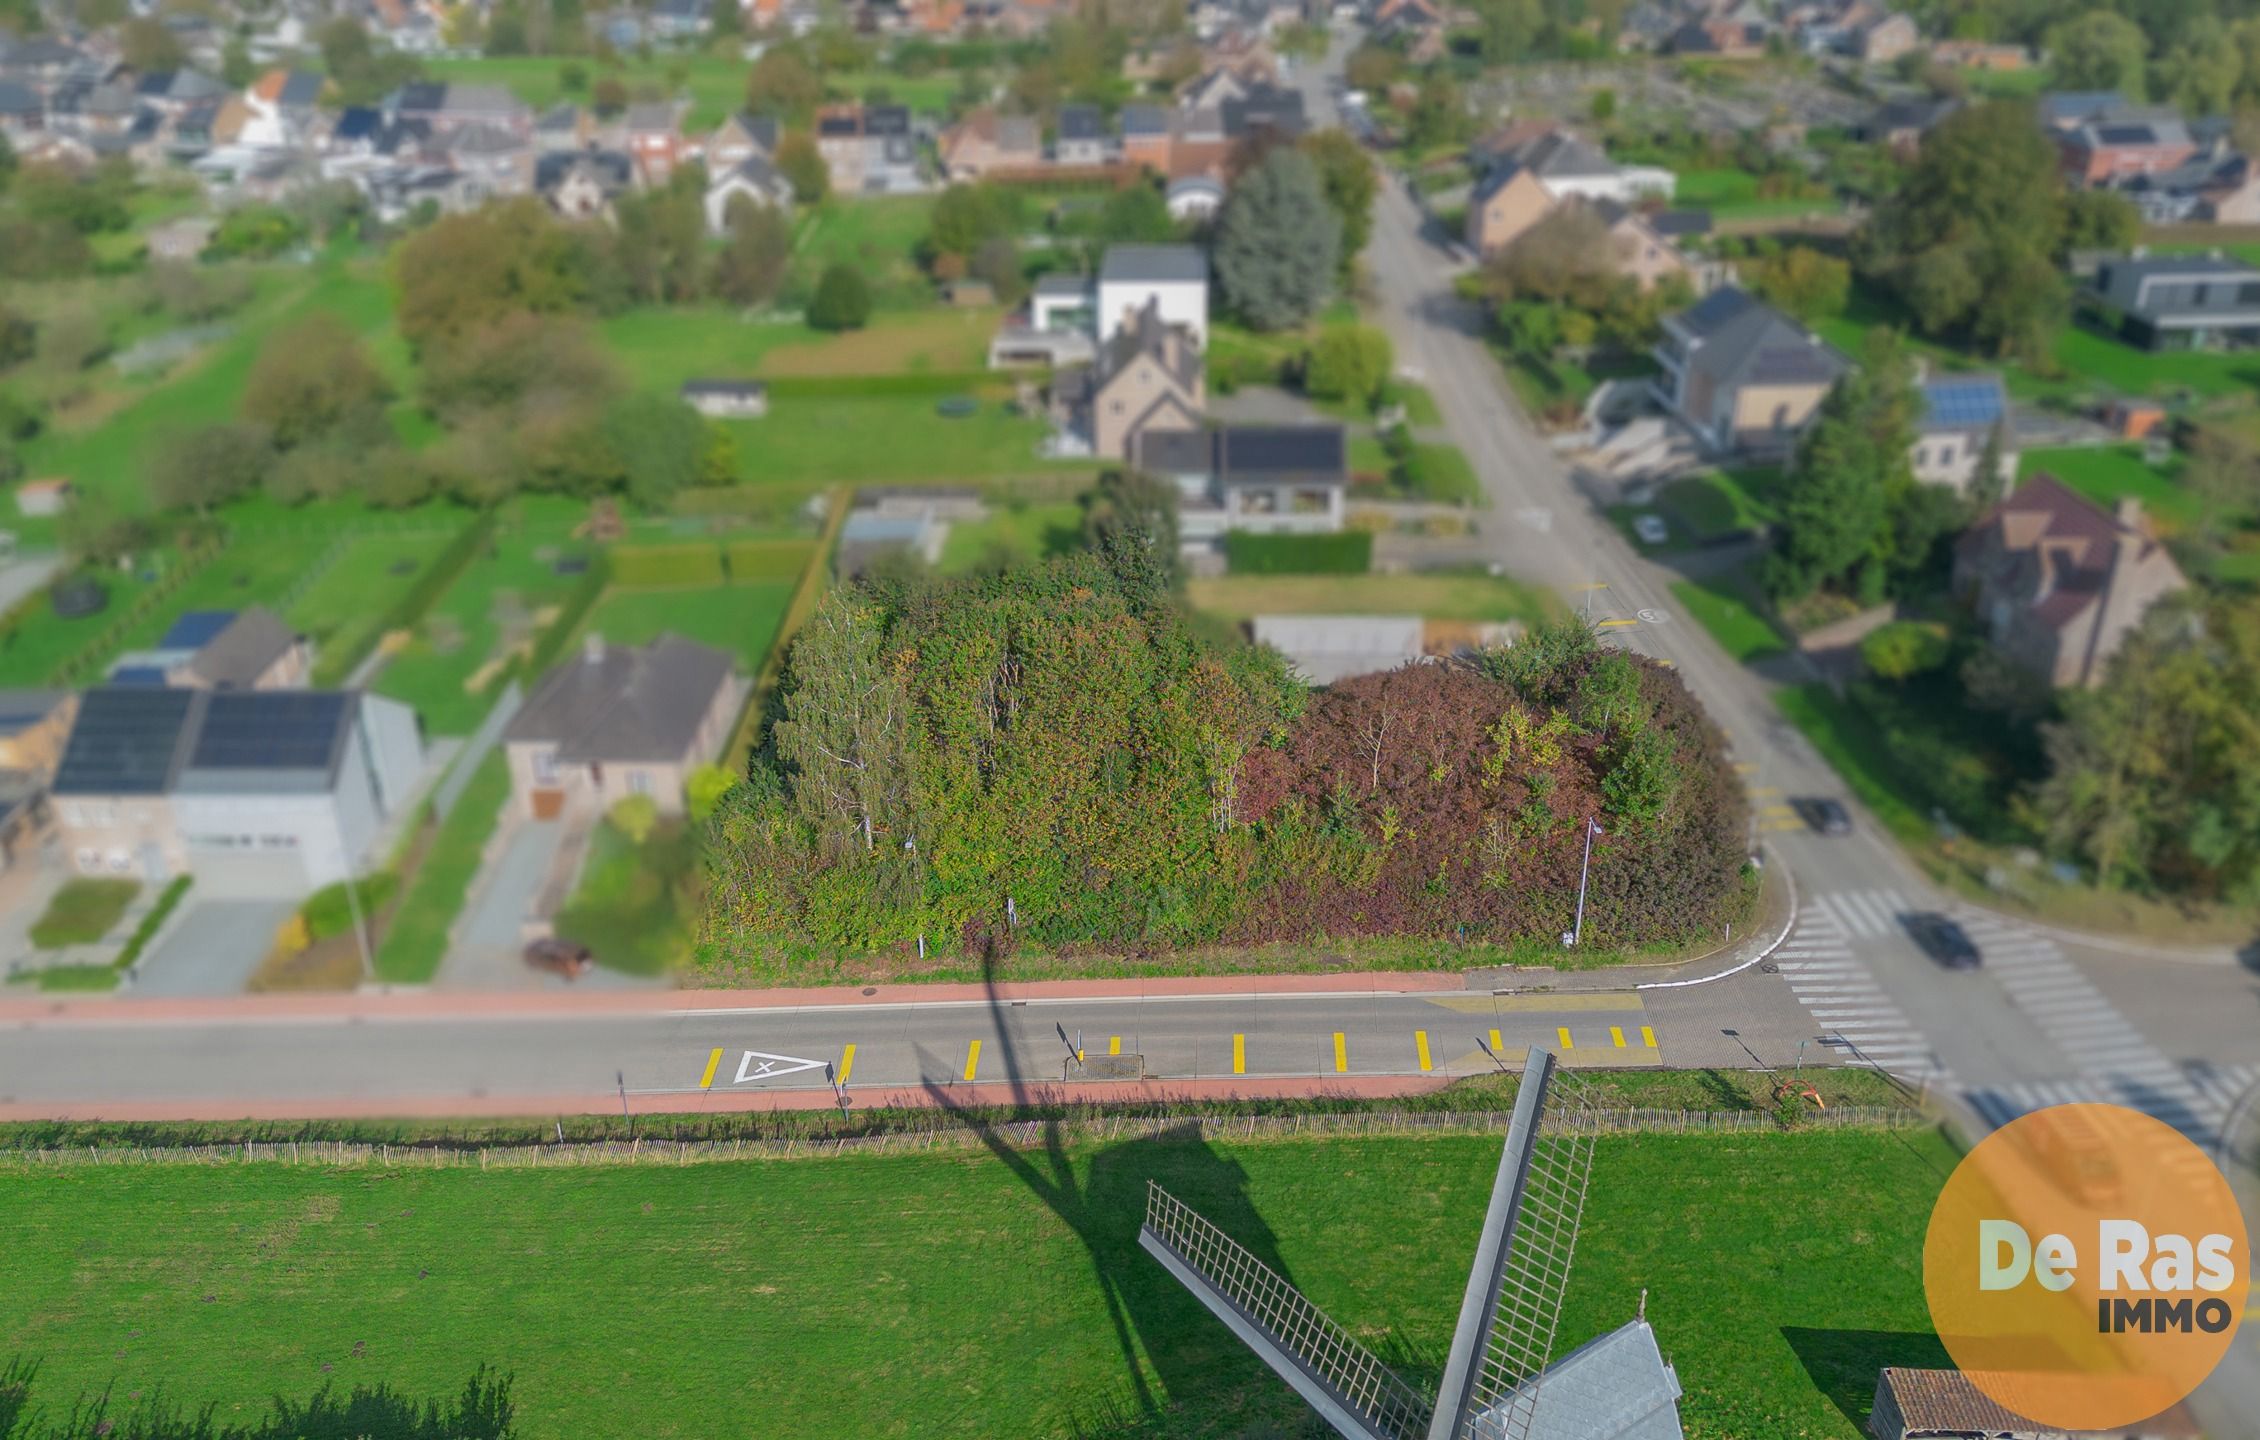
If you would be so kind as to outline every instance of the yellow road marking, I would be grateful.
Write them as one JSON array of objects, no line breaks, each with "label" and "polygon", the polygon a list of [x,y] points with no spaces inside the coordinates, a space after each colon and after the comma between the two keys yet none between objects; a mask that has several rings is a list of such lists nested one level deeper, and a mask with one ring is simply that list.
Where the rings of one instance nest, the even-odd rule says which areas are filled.
[{"label": "yellow road marking", "polygon": [[1565,1027],[1558,1027],[1557,1032],[1559,1042],[1562,1049],[1567,1052],[1575,1047],[1569,1030]]},{"label": "yellow road marking", "polygon": [[1793,816],[1796,812],[1793,806],[1785,802],[1774,802],[1761,806],[1761,813],[1770,816]]},{"label": "yellow road marking", "polygon": [[1617,628],[1633,626],[1639,623],[1636,619],[1628,618],[1612,618],[1598,622],[1596,628]]},{"label": "yellow road marking", "polygon": [[1110,1036],[1108,1055],[1117,1056],[1121,1055],[1121,1036]]},{"label": "yellow road marking", "polygon": [[1609,588],[1608,582],[1589,582],[1572,588],[1581,591],[1591,591],[1604,590]]},{"label": "yellow road marking", "polygon": [[712,1050],[699,1086],[703,1090],[711,1087],[724,1052],[722,1048],[717,1047]]},{"label": "yellow road marking", "polygon": [[963,1078],[969,1082],[975,1079],[981,1047],[981,1042],[978,1038],[970,1042]]},{"label": "yellow road marking", "polygon": [[1233,1035],[1232,1056],[1233,1073],[1237,1075],[1245,1073],[1245,1043],[1244,1034],[1237,1033]]},{"label": "yellow road marking", "polygon": [[1609,1031],[1613,1046],[1617,1048],[1626,1048],[1626,1042],[1622,1028],[1617,1026],[1610,1026]]},{"label": "yellow road marking", "polygon": [[1647,1026],[1641,1026],[1640,1031],[1644,1047],[1649,1048],[1657,1048],[1658,1043],[1652,1028]]},{"label": "yellow road marking", "polygon": [[844,1045],[841,1061],[838,1068],[838,1083],[843,1086],[848,1083],[855,1057],[856,1046],[853,1042]]},{"label": "yellow road marking", "polygon": [[1755,772],[1759,767],[1758,762],[1748,761],[1740,761],[1734,763],[1733,768],[1736,773],[1747,774]]},{"label": "yellow road marking", "polygon": [[1496,1028],[1491,1028],[1489,1034],[1490,1048],[1495,1055],[1503,1049],[1500,1031]]},{"label": "yellow road marking", "polygon": [[1781,789],[1777,786],[1750,786],[1748,792],[1751,796],[1761,798],[1781,795]]},{"label": "yellow road marking", "polygon": [[1423,997],[1425,1003],[1437,1008],[1463,1014],[1490,1016],[1502,1013],[1543,1012],[1557,1013],[1585,1011],[1644,1011],[1644,1001],[1634,992],[1614,993],[1551,993],[1505,996],[1447,996]]},{"label": "yellow road marking", "polygon": [[1416,1046],[1419,1069],[1423,1072],[1431,1071],[1432,1065],[1428,1037],[1425,1030],[1417,1030],[1415,1034]]},{"label": "yellow road marking", "polygon": [[1346,1038],[1343,1032],[1334,1032],[1333,1039],[1335,1069],[1337,1073],[1345,1073],[1347,1069],[1347,1061]]}]

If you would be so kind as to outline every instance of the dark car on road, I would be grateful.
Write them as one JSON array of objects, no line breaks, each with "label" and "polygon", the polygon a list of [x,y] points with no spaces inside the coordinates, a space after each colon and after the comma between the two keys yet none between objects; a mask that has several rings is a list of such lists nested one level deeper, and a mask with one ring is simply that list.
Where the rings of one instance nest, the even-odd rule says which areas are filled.
[{"label": "dark car on road", "polygon": [[1981,965],[1981,952],[1964,929],[1957,922],[1943,915],[1925,912],[1904,916],[1902,922],[1913,941],[1927,955],[1943,968],[1958,970],[1976,969]]},{"label": "dark car on road", "polygon": [[1810,829],[1821,834],[1836,836],[1850,834],[1853,827],[1849,812],[1841,802],[1829,797],[1804,797],[1792,801],[1792,806]]},{"label": "dark car on road", "polygon": [[527,945],[523,953],[524,961],[530,968],[559,976],[568,981],[576,980],[592,966],[593,958],[588,948],[576,942],[551,937],[535,940]]}]

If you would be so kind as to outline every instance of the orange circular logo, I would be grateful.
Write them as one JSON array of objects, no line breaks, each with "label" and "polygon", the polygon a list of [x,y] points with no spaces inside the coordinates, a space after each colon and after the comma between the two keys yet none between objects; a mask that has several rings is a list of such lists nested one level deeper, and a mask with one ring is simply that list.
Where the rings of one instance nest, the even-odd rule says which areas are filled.
[{"label": "orange circular logo", "polygon": [[1926,1295],[1938,1337],[1970,1382],[2001,1406],[2031,1421],[2066,1430],[2106,1430],[2158,1416],[2188,1396],[2227,1352],[2246,1302],[2251,1260],[2243,1216],[2226,1180],[2207,1155],[2170,1127],[2136,1110],[2080,1103],[2032,1112],[2001,1128],[1973,1148],[1946,1183],[1930,1220],[1924,1256]]}]

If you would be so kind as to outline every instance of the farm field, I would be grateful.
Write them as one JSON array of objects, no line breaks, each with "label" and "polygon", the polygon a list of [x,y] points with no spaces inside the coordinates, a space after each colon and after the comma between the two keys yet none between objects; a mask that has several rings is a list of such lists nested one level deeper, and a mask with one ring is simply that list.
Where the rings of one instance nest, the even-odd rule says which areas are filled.
[{"label": "farm field", "polygon": [[[1099,1430],[1122,1435],[1220,1436],[1302,1431],[1301,1404],[1135,1245],[1149,1178],[1203,1212],[1425,1384],[1448,1336],[1499,1149],[1496,1136],[1223,1143],[1151,1140],[1034,1151],[535,1171],[128,1165],[0,1170],[17,1263],[0,1298],[0,1323],[50,1406],[86,1391],[153,1389],[237,1423],[324,1385],[387,1382],[414,1399],[452,1397],[481,1364],[509,1378],[525,1440],[582,1435],[704,1436],[733,1432],[755,1413],[777,1434],[1028,1436]],[[1802,1436],[1854,1440],[1880,1364],[1942,1364],[1920,1289],[1921,1228],[1952,1154],[1929,1133],[1794,1132],[1728,1137],[1643,1136],[1602,1140],[1559,1348],[1629,1320],[1640,1300],[1681,1373],[1690,1437]],[[1782,1204],[1828,1174],[1827,1204]]]}]

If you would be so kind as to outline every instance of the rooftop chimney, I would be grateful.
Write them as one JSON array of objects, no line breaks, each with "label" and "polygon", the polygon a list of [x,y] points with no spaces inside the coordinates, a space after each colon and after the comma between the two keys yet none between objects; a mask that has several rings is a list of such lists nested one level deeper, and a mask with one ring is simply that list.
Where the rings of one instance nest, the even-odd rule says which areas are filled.
[{"label": "rooftop chimney", "polygon": [[602,662],[605,656],[605,642],[600,632],[592,630],[584,637],[583,652],[584,663],[594,664]]}]

